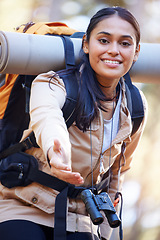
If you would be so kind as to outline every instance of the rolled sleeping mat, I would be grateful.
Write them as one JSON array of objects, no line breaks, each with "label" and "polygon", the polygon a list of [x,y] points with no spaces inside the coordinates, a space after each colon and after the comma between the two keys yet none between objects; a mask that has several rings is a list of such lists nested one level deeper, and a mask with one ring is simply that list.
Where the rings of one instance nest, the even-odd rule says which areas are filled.
[{"label": "rolled sleeping mat", "polygon": [[[61,38],[56,36],[41,35],[33,34],[26,34],[22,33],[8,32],[0,31],[0,73],[5,74],[5,73],[18,74],[23,74],[36,75],[40,73],[45,72],[52,70],[56,71],[65,67],[65,58],[63,42]],[[82,43],[82,39],[74,38],[72,39],[73,43],[76,62],[78,62],[79,58],[79,54],[81,47]]]},{"label": "rolled sleeping mat", "polygon": [[[38,75],[39,73],[46,72],[52,70],[56,71],[65,68],[65,59],[64,48],[62,40],[60,37],[54,36],[20,33],[14,32],[8,32],[0,31],[0,73],[4,74],[6,73],[19,74]],[[133,81],[140,82],[160,82],[160,44],[152,43],[141,43],[141,49],[138,60],[132,67],[131,74]],[[79,54],[82,44],[82,40],[77,38],[72,38],[74,49],[76,62],[80,61],[79,60]]]},{"label": "rolled sleeping mat", "polygon": [[133,66],[131,72],[132,79],[134,82],[149,83],[160,83],[160,44],[158,43],[140,43],[140,51],[139,56],[137,61]]}]

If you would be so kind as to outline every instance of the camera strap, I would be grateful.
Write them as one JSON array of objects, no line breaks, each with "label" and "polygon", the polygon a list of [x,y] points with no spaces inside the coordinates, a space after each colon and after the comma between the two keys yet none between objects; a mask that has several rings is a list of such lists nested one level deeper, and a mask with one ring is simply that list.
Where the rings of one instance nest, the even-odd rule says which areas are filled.
[{"label": "camera strap", "polygon": [[119,236],[120,240],[123,240],[123,235],[122,220],[122,214],[123,200],[122,193],[121,192],[117,192],[115,196],[115,199],[118,199],[118,203],[120,201],[121,202],[119,214],[119,217],[121,221],[121,223],[119,227]]},{"label": "camera strap", "polygon": [[[105,189],[106,189],[106,187],[108,192],[111,178],[111,167],[110,169],[111,161],[111,152],[113,136],[113,123],[114,125],[113,117],[115,106],[115,102],[113,101],[112,119],[111,122],[110,140],[110,144],[109,165],[109,171],[107,177],[106,177],[104,173],[102,180],[103,179],[98,185],[97,183],[97,191],[98,189],[100,190]],[[121,152],[119,162],[118,180],[118,185],[117,192],[115,196],[115,200],[114,205],[115,207],[115,201],[116,203],[116,204],[120,202],[121,203],[119,213],[119,217],[121,221],[122,217],[122,212],[123,200],[121,192],[119,192],[119,183],[121,168],[124,164],[125,162],[125,158],[124,154],[126,147],[126,143],[123,142],[121,149]],[[119,227],[119,236],[120,240],[123,240],[123,236],[122,221]],[[90,129],[91,147],[91,169],[92,167],[92,144],[91,131]],[[98,229],[98,235],[101,240],[101,238],[100,233]],[[93,168],[92,170],[92,176],[93,174]],[[124,160],[122,164],[122,159]],[[93,179],[93,176],[92,177]]]},{"label": "camera strap", "polygon": [[[122,166],[126,165],[125,164],[125,157],[124,153],[126,149],[126,144],[127,143],[123,142],[121,148],[121,152],[119,160],[119,164],[118,177],[118,183],[117,192],[115,196],[114,207],[119,203],[120,203],[119,217],[121,221],[121,223],[119,227],[119,236],[120,240],[123,240],[123,235],[122,220],[122,215],[123,199],[122,194],[123,193],[119,192],[119,186],[120,174]],[[122,164],[122,160],[123,158],[123,162]]]}]

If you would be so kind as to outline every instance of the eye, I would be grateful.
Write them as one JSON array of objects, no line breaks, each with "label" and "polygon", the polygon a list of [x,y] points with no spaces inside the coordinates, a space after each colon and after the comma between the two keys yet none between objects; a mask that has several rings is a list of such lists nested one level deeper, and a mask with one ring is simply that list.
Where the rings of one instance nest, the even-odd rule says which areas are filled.
[{"label": "eye", "polygon": [[127,47],[131,45],[131,43],[127,41],[122,41],[120,44],[125,47]]},{"label": "eye", "polygon": [[109,43],[109,42],[106,38],[102,38],[98,40],[100,43],[104,44]]}]

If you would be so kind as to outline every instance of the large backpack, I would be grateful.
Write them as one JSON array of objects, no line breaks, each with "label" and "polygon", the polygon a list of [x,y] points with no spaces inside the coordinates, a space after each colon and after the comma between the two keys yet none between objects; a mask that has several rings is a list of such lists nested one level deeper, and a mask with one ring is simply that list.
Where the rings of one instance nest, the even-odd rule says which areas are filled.
[{"label": "large backpack", "polygon": [[[5,83],[0,88],[0,159],[3,159],[10,155],[11,155],[10,161],[14,160],[14,155],[16,152],[23,151],[28,148],[32,147],[32,144],[37,147],[33,134],[23,142],[19,143],[24,130],[28,128],[30,118],[29,117],[29,103],[31,83],[36,76],[28,75],[23,75],[7,74],[5,78]],[[65,51],[65,56],[66,68],[70,68],[75,66],[74,51],[72,42],[69,38],[78,37],[82,38],[83,33],[80,33],[75,30],[71,29],[66,25],[62,23],[36,23],[38,24],[29,23],[24,26],[21,26],[17,31],[25,33],[58,35],[63,39]],[[73,186],[40,171],[36,167],[32,165],[28,172],[28,178],[26,182],[26,185],[33,181],[55,189],[61,192],[56,199],[56,214],[58,220],[59,209],[57,206],[58,205],[62,211],[62,205],[63,207],[63,217],[65,220],[66,202],[67,196],[74,198],[85,188],[76,188]],[[128,72],[125,76],[127,104],[131,115],[133,124],[132,135],[137,131],[144,117],[144,111],[141,96],[137,87],[132,83]],[[74,71],[68,71],[67,75],[62,77],[67,91],[67,96],[65,104],[62,110],[68,128],[72,124],[75,118],[74,111],[78,93],[78,85],[76,75]],[[55,239],[65,239],[64,234],[62,238],[61,233],[65,231],[65,224],[61,227],[63,231],[57,231],[56,226],[62,224],[61,217],[60,215],[60,220],[55,221]],[[16,155],[17,159],[21,160],[21,155]],[[2,165],[1,176],[3,175],[3,169],[4,165]],[[100,190],[103,183],[99,186]],[[31,155],[29,159],[33,160]],[[29,158],[25,154],[24,157]],[[20,177],[21,171],[18,176]]]},{"label": "large backpack", "polygon": [[[0,152],[5,149],[14,144],[20,141],[24,130],[28,128],[29,120],[29,104],[30,90],[33,79],[37,76],[32,75],[28,75],[6,74],[5,81],[4,85],[0,87]],[[30,22],[25,25],[23,25],[17,28],[17,32],[19,32],[46,35],[46,34],[60,36],[63,40],[65,51],[65,58],[66,68],[70,68],[75,66],[74,51],[72,42],[69,38],[76,37],[82,38],[84,32],[79,32],[73,29],[69,28],[66,24],[58,22],[44,23],[42,22],[38,23],[34,23]],[[143,106],[140,94],[138,89],[132,83],[128,72],[124,77],[126,81],[128,107],[130,111],[132,117],[133,123],[133,129],[132,134],[137,130],[143,118],[144,113],[143,110]],[[78,88],[75,78],[72,73],[72,77],[68,77],[64,78],[64,82],[66,87],[67,93],[67,100],[64,106],[63,111],[64,116],[67,122],[67,126],[69,127],[73,120],[70,116],[75,106],[75,101],[77,97]]]},{"label": "large backpack", "polygon": [[[29,120],[29,106],[30,90],[33,79],[37,76],[31,75],[24,75],[10,74],[6,74],[5,78],[5,82],[0,88],[0,152],[5,149],[14,144],[20,141],[24,130],[28,128]],[[66,68],[70,68],[75,66],[75,62],[74,55],[73,45],[70,39],[74,33],[74,39],[76,36],[76,30],[69,28],[66,24],[57,22],[49,23],[37,23],[35,24],[31,22],[21,26],[17,30],[18,32],[46,35],[46,34],[55,35],[59,35],[62,39],[64,44],[65,52],[65,58]],[[69,116],[70,116],[75,103],[72,99],[76,99],[77,95],[76,89],[77,81],[71,81],[68,84],[68,79],[66,83],[65,82],[67,93],[67,101],[63,109],[64,116],[67,121],[68,127],[70,123],[69,120]],[[82,37],[84,33],[78,32],[78,37]],[[68,105],[68,107],[65,106]]]}]

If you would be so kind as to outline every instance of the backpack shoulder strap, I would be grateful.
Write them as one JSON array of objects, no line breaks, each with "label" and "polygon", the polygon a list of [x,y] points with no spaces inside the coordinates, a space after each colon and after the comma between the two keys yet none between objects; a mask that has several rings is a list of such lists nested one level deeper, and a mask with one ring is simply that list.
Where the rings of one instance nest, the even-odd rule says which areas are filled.
[{"label": "backpack shoulder strap", "polygon": [[75,66],[75,60],[74,51],[74,47],[72,42],[70,38],[70,37],[63,35],[60,36],[63,42],[65,54],[65,61],[66,69],[68,69]]},{"label": "backpack shoulder strap", "polygon": [[132,83],[129,73],[129,72],[124,76],[126,87],[126,89],[127,105],[130,112],[133,124],[132,133],[132,135],[137,131],[143,119],[144,115],[144,109],[142,100],[141,95],[138,88],[133,84]]},{"label": "backpack shoulder strap", "polygon": [[68,128],[71,126],[75,119],[75,108],[77,103],[78,91],[79,88],[77,74],[78,74],[77,71],[71,71],[70,73],[62,77],[62,78],[64,82],[67,94],[66,100],[64,105],[62,109],[64,118],[65,118],[66,124]]}]

